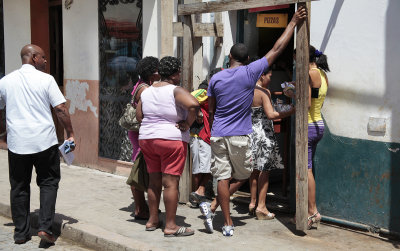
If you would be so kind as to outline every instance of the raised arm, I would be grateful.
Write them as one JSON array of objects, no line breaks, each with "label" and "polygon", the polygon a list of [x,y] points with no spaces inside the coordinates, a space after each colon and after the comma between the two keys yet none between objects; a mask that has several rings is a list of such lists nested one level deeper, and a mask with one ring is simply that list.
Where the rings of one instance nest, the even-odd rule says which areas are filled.
[{"label": "raised arm", "polygon": [[281,36],[277,41],[274,46],[265,56],[267,59],[269,65],[272,65],[278,57],[284,50],[289,42],[294,32],[295,27],[303,22],[307,15],[306,9],[302,7],[297,10],[292,19]]},{"label": "raised arm", "polygon": [[67,140],[71,141],[75,141],[74,138],[74,134],[72,125],[70,117],[70,115],[66,106],[65,103],[62,103],[62,104],[55,106],[54,109],[56,115],[58,119],[64,128],[67,134]]}]

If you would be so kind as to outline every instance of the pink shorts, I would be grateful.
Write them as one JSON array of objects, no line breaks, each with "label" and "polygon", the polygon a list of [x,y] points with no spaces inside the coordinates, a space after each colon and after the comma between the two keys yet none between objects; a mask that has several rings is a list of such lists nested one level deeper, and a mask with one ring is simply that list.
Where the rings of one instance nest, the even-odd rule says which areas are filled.
[{"label": "pink shorts", "polygon": [[167,174],[180,176],[184,169],[187,152],[187,143],[182,141],[178,141],[161,139],[146,139],[138,141],[140,146],[146,162],[148,173],[152,173],[159,172]]}]

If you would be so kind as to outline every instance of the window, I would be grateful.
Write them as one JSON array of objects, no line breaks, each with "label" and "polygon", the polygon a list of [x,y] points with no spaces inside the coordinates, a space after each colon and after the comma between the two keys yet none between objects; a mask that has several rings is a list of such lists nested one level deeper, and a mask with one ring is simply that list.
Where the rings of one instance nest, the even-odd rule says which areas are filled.
[{"label": "window", "polygon": [[127,136],[127,131],[119,126],[118,121],[127,103],[130,101],[132,88],[138,77],[135,71],[136,65],[142,56],[142,0],[99,0],[99,13],[100,83],[100,114],[99,155],[102,157],[127,161],[131,161],[132,148],[129,140]]}]

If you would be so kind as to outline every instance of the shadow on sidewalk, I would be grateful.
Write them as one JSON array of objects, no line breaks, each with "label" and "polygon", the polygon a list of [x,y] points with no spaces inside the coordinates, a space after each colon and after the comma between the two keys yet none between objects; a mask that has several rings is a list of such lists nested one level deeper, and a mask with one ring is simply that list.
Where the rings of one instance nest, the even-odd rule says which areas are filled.
[{"label": "shadow on sidewalk", "polygon": [[[56,213],[54,219],[54,220],[52,228],[54,235],[59,236],[61,233],[62,228],[67,224],[69,225],[73,224],[78,223],[78,220],[75,219],[68,216],[66,216],[62,214]],[[38,223],[39,213],[39,209],[36,209],[35,211],[31,213],[31,227],[37,229],[38,229],[39,225]]]},{"label": "shadow on sidewalk", "polygon": [[296,225],[291,222],[291,219],[295,216],[288,216],[288,214],[284,214],[276,212],[274,212],[275,214],[275,218],[290,231],[295,235],[301,237],[306,236],[306,233],[302,231],[298,230],[296,230]]}]

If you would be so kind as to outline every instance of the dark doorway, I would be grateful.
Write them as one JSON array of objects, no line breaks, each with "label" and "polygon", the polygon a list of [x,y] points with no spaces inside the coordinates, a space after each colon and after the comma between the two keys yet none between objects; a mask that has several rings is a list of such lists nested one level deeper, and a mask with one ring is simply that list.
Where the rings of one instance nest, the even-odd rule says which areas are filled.
[{"label": "dark doorway", "polygon": [[[237,42],[241,42],[247,45],[249,52],[250,60],[263,57],[266,53],[272,49],[275,43],[284,31],[286,26],[283,21],[279,26],[262,25],[258,24],[258,18],[264,16],[287,15],[287,23],[289,23],[295,11],[295,5],[285,5],[278,9],[267,7],[259,8],[259,10],[251,9],[238,12],[238,26]],[[278,211],[283,211],[287,212],[291,210],[289,206],[292,195],[291,192],[294,187],[291,183],[291,168],[290,159],[291,118],[279,119],[273,121],[275,134],[279,147],[280,155],[285,169],[275,169],[270,171],[267,204],[268,208]],[[272,73],[271,82],[268,87],[272,95],[272,101],[275,103],[291,103],[290,99],[283,95],[281,83],[292,81],[293,69],[293,60],[294,38],[292,38],[284,51],[271,67]],[[246,183],[240,190],[239,197],[246,197],[250,191],[250,184]]]},{"label": "dark doorway", "polygon": [[[63,88],[64,77],[63,72],[63,45],[62,6],[62,0],[49,0],[48,4],[49,8],[49,53],[50,73],[55,79],[62,93],[63,92]],[[60,143],[64,141],[64,129],[55,117],[56,132],[58,140]]]},{"label": "dark doorway", "polygon": [[59,86],[63,86],[63,43],[62,20],[62,6],[61,1],[55,1],[49,0],[49,29],[50,51],[50,73],[55,79]]}]

